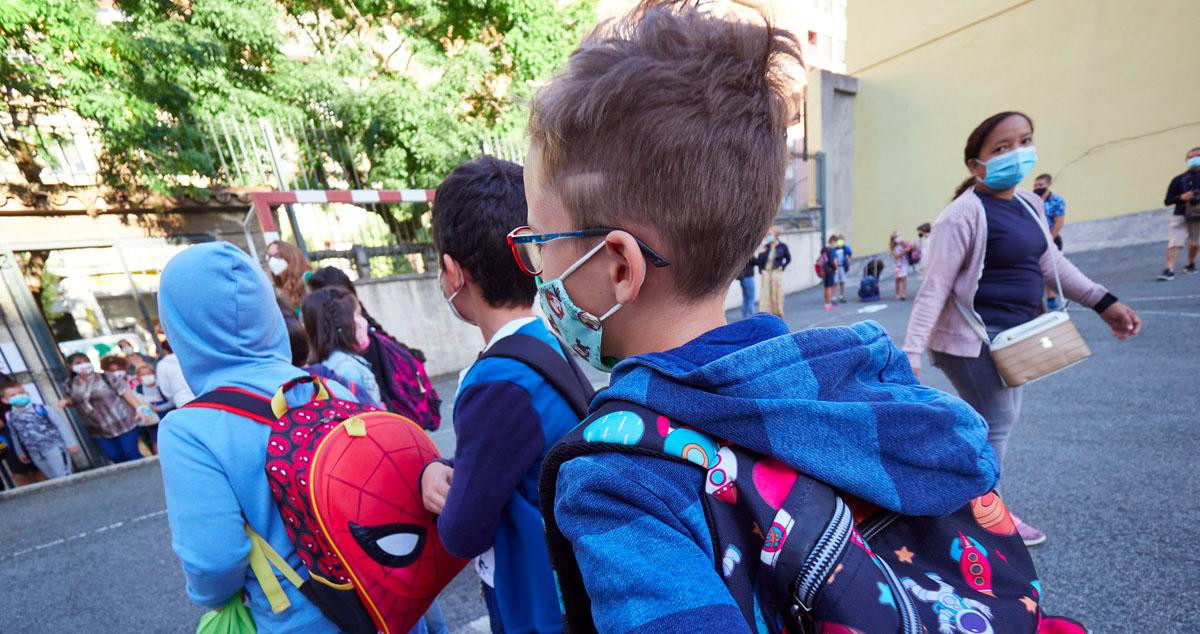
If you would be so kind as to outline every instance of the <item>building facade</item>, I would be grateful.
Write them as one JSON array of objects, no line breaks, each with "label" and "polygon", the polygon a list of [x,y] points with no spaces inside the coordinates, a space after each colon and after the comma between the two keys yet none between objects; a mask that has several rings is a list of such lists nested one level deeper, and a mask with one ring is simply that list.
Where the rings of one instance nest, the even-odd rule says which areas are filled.
[{"label": "building facade", "polygon": [[1200,83],[1195,72],[1200,3],[1193,0],[966,0],[962,2],[856,0],[848,7],[848,73],[859,80],[853,104],[853,221],[862,251],[884,250],[889,233],[896,228],[911,236],[920,222],[932,222],[949,201],[954,187],[966,177],[962,150],[970,130],[987,116],[1003,110],[1021,110],[1033,118],[1039,163],[1023,186],[1030,187],[1034,176],[1044,171],[1055,176],[1054,189],[1067,200],[1067,223],[1109,217],[1159,208],[1169,179],[1184,170],[1185,151],[1200,144]]}]

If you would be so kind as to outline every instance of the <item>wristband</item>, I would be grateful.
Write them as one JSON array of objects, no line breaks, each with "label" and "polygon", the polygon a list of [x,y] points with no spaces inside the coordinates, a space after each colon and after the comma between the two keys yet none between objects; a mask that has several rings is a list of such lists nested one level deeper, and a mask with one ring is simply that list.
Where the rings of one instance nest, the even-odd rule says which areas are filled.
[{"label": "wristband", "polygon": [[1118,298],[1111,293],[1107,292],[1106,293],[1103,298],[1092,307],[1095,312],[1101,314],[1111,306],[1119,301]]}]

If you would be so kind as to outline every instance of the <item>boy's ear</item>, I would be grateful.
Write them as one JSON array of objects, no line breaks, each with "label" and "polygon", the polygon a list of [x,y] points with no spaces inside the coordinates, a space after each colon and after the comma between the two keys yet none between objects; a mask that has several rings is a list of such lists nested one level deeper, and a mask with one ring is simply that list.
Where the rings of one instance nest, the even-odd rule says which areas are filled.
[{"label": "boy's ear", "polygon": [[443,284],[446,284],[446,289],[450,292],[464,288],[470,283],[474,283],[473,277],[469,271],[448,254],[443,254],[441,257],[442,267],[445,272]]},{"label": "boy's ear", "polygon": [[612,260],[610,271],[610,278],[614,288],[616,302],[625,305],[632,303],[639,295],[647,273],[646,258],[637,242],[632,235],[624,231],[618,230],[609,233],[606,237],[606,249]]}]

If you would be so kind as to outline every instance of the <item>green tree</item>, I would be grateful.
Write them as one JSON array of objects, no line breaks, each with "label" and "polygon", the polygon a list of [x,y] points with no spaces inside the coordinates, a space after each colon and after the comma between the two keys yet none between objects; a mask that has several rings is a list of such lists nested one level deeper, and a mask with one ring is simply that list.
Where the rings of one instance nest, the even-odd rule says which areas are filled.
[{"label": "green tree", "polygon": [[[524,105],[536,82],[549,76],[592,22],[592,0],[560,5],[554,0],[120,0],[118,20],[103,24],[88,0],[0,0],[0,37],[6,50],[0,61],[7,118],[2,143],[34,188],[46,159],[38,154],[34,125],[37,117],[69,110],[95,123],[104,152],[100,162],[106,184],[119,190],[169,192],[194,182],[192,176],[218,174],[212,154],[204,149],[207,130],[193,122],[214,115],[317,119],[345,137],[368,181],[392,187],[432,187],[456,163],[474,152],[481,134],[510,134],[523,128]],[[306,55],[284,53],[307,45]]]}]

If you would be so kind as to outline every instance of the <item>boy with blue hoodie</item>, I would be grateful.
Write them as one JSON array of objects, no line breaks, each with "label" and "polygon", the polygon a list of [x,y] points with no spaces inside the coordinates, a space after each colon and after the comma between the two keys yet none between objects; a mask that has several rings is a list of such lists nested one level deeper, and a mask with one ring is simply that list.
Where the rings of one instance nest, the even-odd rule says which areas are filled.
[{"label": "boy with blue hoodie", "polygon": [[[525,172],[530,228],[513,239],[518,266],[539,279],[539,298],[552,325],[595,368],[612,371],[611,386],[591,401],[592,412],[612,401],[626,401],[667,417],[645,423],[644,434],[673,434],[673,421],[783,463],[867,504],[909,515],[943,515],[993,487],[998,469],[982,419],[959,399],[918,384],[903,355],[876,323],[791,333],[782,319],[764,314],[726,325],[723,302],[729,285],[766,232],[781,201],[787,156],[786,132],[794,103],[788,70],[799,70],[799,49],[791,36],[762,24],[721,19],[695,9],[647,4],[621,22],[602,26],[584,40],[560,74],[541,89],[532,106],[531,141]],[[751,606],[739,606],[721,576],[737,560],[717,562],[701,496],[705,496],[705,470],[665,456],[612,451],[578,456],[563,462],[554,482],[553,517],[575,556],[596,629],[603,632],[748,632]],[[584,439],[631,444],[644,432],[639,419],[584,430]],[[684,457],[694,462],[693,448],[683,447]]]},{"label": "boy with blue hoodie", "polygon": [[[244,589],[246,602],[259,632],[337,632],[337,628],[294,586],[275,571],[292,607],[275,614],[248,563],[251,542],[242,526],[248,525],[305,578],[308,574],[294,548],[270,490],[265,470],[270,427],[232,413],[209,409],[180,408],[165,416],[159,434],[161,465],[174,550],[183,564],[189,598],[208,608],[219,608]],[[227,242],[194,245],[175,256],[164,269],[160,282],[159,314],[190,390],[200,395],[219,387],[234,387],[270,397],[288,380],[308,375],[292,364],[288,335],[268,278],[248,255]],[[354,397],[340,385],[329,384],[337,398],[354,401]],[[296,388],[296,398],[311,398],[309,385]]]},{"label": "boy with blue hoodie", "polygon": [[581,420],[592,388],[532,308],[536,290],[533,281],[514,267],[505,234],[526,221],[525,191],[520,165],[487,156],[459,165],[438,187],[432,212],[434,243],[441,257],[440,285],[448,308],[460,319],[478,328],[486,344],[479,360],[463,373],[454,406],[454,427],[457,441],[454,460],[429,464],[422,475],[422,492],[427,510],[439,515],[438,532],[447,550],[462,558],[475,558],[493,632],[562,632],[562,621],[538,508],[538,474],[546,452]]}]

